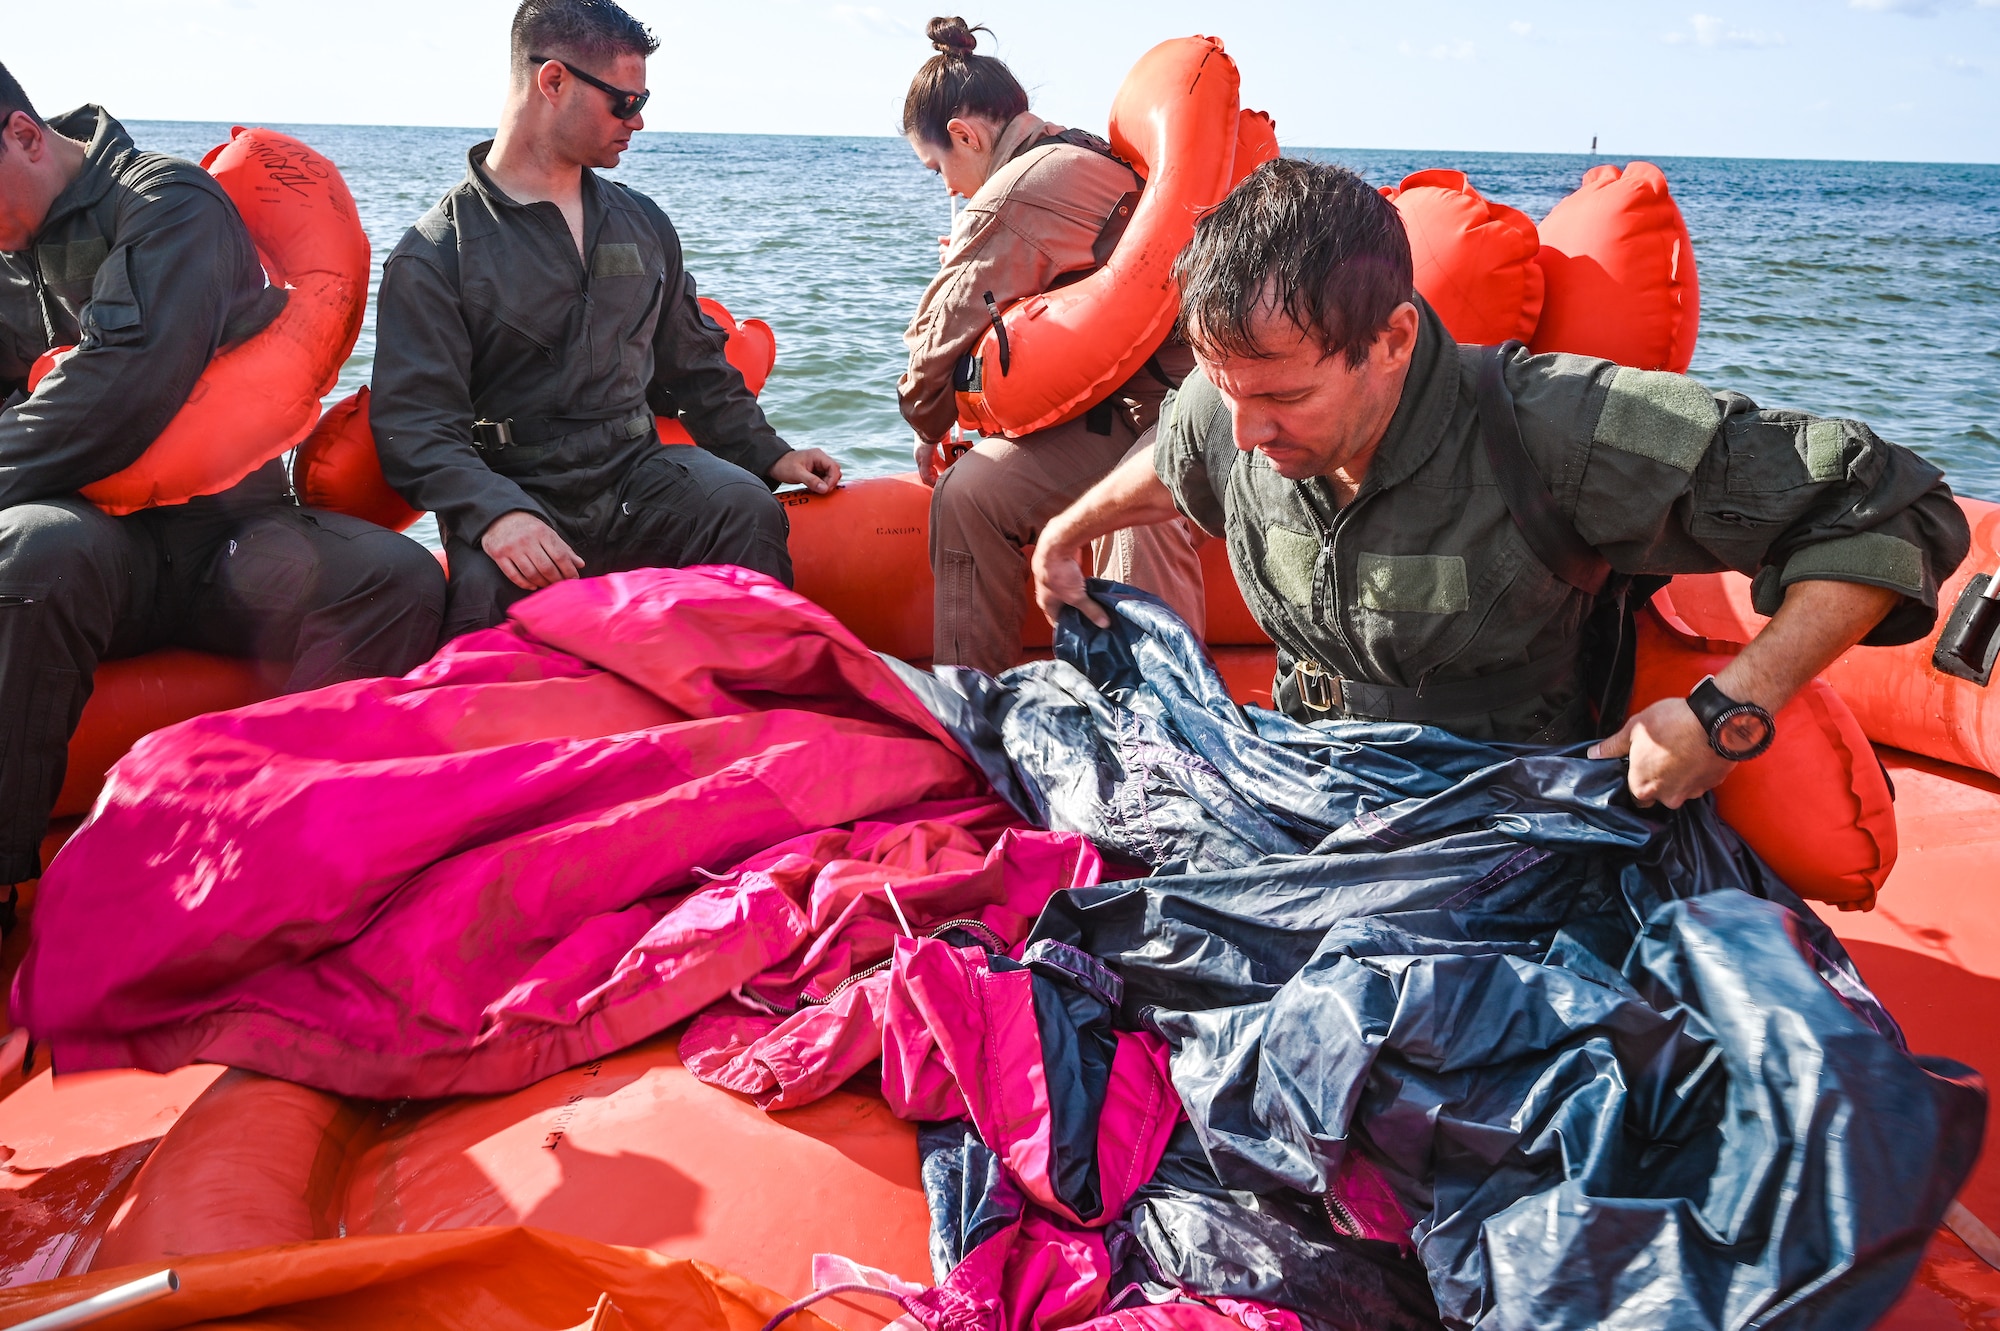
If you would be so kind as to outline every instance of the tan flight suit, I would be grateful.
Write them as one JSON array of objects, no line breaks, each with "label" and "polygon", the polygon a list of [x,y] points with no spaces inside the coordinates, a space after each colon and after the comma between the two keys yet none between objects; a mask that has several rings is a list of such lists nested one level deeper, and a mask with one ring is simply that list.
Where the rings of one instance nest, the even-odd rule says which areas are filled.
[{"label": "tan flight suit", "polygon": [[[898,385],[902,412],[923,439],[944,439],[957,417],[952,371],[990,326],[985,293],[1001,308],[1098,267],[1093,249],[1120,201],[1140,184],[1131,169],[1091,149],[1051,138],[1062,129],[1025,112],[1005,127],[993,156],[1001,164],[960,215],[942,263],[905,335],[911,360]],[[986,436],[940,477],[931,505],[931,557],[937,585],[934,660],[996,672],[1016,662],[1028,604],[1025,547],[1033,544],[1044,524],[1120,463],[1155,421],[1169,385],[1150,369],[1141,369],[1099,412],[1019,439]],[[1161,596],[1200,633],[1204,629],[1202,582],[1192,526],[1175,521],[1119,533],[1097,543],[1096,569]],[[1183,365],[1160,367],[1169,379],[1193,364],[1183,351]]]}]

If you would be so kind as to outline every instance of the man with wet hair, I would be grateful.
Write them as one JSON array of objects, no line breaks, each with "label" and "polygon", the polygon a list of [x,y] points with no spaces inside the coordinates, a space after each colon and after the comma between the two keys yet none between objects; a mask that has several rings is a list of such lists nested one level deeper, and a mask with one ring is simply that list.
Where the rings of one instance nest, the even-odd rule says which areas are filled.
[{"label": "man with wet hair", "polygon": [[[192,162],[138,150],[122,125],[95,105],[43,120],[17,81],[0,67],[0,895],[0,922],[12,917],[12,885],[39,876],[39,847],[65,773],[67,750],[101,661],[174,645],[289,664],[288,690],[410,670],[433,652],[444,606],[444,583],[433,559],[415,542],[356,518],[298,507],[280,462],[272,461],[225,492],[113,518],[79,492],[137,461],[179,411],[213,356],[261,330],[283,305],[283,293],[269,288],[245,225],[216,181]],[[30,368],[46,351],[74,346],[29,392]]]},{"label": "man with wet hair", "polygon": [[[512,23],[513,80],[496,137],[469,150],[467,176],[413,227],[386,261],[380,292],[371,421],[387,480],[412,504],[438,515],[451,577],[445,637],[498,623],[513,600],[567,578],[640,567],[733,563],[791,582],[787,521],[770,488],[794,482],[822,494],[840,482],[840,465],[820,449],[793,450],[778,437],[724,352],[725,334],[700,310],[675,229],[652,199],[595,173],[616,166],[643,122],[647,58],[658,46],[650,31],[610,0],[523,0]],[[700,448],[661,447],[654,415],[679,416]]]},{"label": "man with wet hair", "polygon": [[1624,707],[1617,663],[1645,577],[1731,569],[1754,575],[1758,608],[1774,618],[1729,666],[1688,695],[1649,706],[1593,747],[1593,756],[1627,758],[1634,797],[1674,808],[1716,786],[1737,762],[1769,746],[1773,715],[1811,678],[1856,643],[1892,645],[1922,638],[1936,621],[1938,587],[1968,552],[1969,528],[1937,469],[1858,422],[1761,409],[1739,393],[1712,394],[1693,379],[1583,357],[1456,345],[1413,286],[1409,245],[1397,210],[1354,172],[1290,158],[1264,165],[1200,222],[1178,265],[1184,331],[1199,365],[1170,405],[1152,456],[1132,459],[1045,527],[1034,561],[1037,600],[1051,619],[1065,604],[1104,624],[1073,559],[1098,534],[1180,513],[1227,542],[1249,607],[1279,648],[1274,701],[1298,720],[1353,718],[1429,723],[1477,739],[1566,745],[1612,731]]}]

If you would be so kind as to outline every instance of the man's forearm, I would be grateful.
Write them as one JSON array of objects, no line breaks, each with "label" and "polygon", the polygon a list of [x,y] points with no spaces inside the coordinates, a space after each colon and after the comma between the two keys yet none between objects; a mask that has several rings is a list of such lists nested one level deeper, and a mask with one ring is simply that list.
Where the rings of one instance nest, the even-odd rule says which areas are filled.
[{"label": "man's forearm", "polygon": [[1045,526],[1037,545],[1074,553],[1100,537],[1122,529],[1167,521],[1179,515],[1171,494],[1154,469],[1151,449],[1133,454]]},{"label": "man's forearm", "polygon": [[1166,521],[1178,515],[1171,494],[1154,470],[1151,448],[1135,452],[1061,514],[1045,525],[1037,540],[1033,563],[1036,602],[1053,625],[1065,606],[1073,607],[1100,628],[1110,624],[1106,610],[1089,596],[1078,560],[1079,552],[1097,538],[1121,529]]},{"label": "man's forearm", "polygon": [[1778,613],[1716,678],[1717,686],[1731,698],[1757,703],[1775,714],[1813,678],[1861,640],[1903,599],[1898,592],[1865,584],[1826,580],[1810,580],[1792,584]]}]

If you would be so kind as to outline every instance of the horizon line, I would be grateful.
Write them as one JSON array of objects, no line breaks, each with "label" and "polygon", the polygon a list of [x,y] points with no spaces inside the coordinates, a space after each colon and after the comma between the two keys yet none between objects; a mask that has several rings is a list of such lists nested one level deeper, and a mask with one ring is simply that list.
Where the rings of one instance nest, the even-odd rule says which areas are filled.
[{"label": "horizon line", "polygon": [[[1916,158],[1861,158],[1774,156],[1737,156],[1696,153],[1630,154],[1587,150],[1575,151],[1412,148],[1280,143],[1281,152],[1337,153],[1342,152],[1455,154],[1461,156],[1573,157],[1607,162],[1660,161],[1718,161],[1960,167],[2000,167],[2000,161],[1952,161]],[[895,134],[809,134],[745,131],[645,129],[636,136],[657,135],[672,137],[758,137],[816,140],[897,141]],[[453,131],[489,135],[494,132],[493,127],[385,122],[333,122],[274,120],[262,123],[282,127],[307,128]],[[126,122],[183,125],[236,125],[239,121],[138,116]]]}]

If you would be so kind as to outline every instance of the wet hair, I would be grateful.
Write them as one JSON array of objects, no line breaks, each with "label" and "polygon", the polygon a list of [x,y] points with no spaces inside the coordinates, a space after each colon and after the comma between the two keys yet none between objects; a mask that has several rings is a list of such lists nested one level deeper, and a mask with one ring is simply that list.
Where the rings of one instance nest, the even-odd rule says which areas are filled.
[{"label": "wet hair", "polygon": [[1274,307],[1320,344],[1325,359],[1342,353],[1351,369],[1361,365],[1398,306],[1413,299],[1413,266],[1408,238],[1397,208],[1353,171],[1334,165],[1283,157],[1262,165],[1198,222],[1192,240],[1176,261],[1175,275],[1181,289],[1181,335],[1205,357],[1270,355],[1253,337],[1252,323]]},{"label": "wet hair", "polygon": [[660,46],[650,29],[611,0],[521,0],[511,25],[511,54],[517,76],[528,70],[531,54],[576,60],[583,65],[600,65],[622,55],[651,56]]},{"label": "wet hair", "polygon": [[[26,92],[4,65],[0,63],[0,126],[4,124],[17,111],[23,113],[38,126],[46,123],[35,109]],[[0,139],[0,154],[4,154],[6,147],[4,139]]]},{"label": "wet hair", "polygon": [[927,25],[926,34],[938,53],[925,62],[911,83],[903,109],[902,132],[943,148],[951,143],[946,127],[952,118],[973,115],[1005,124],[1029,109],[1028,94],[1006,65],[998,58],[976,54],[976,32],[992,32],[983,25],[969,27],[961,17],[933,17]]}]

